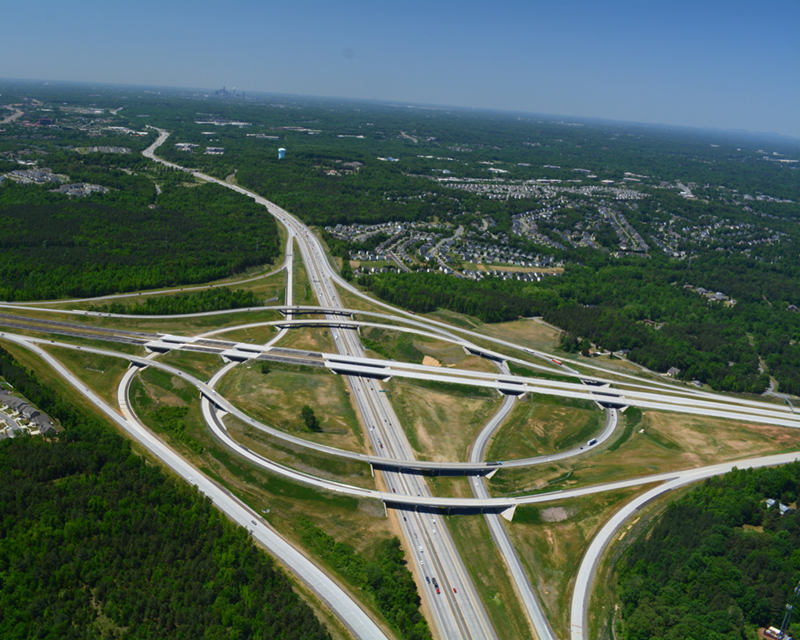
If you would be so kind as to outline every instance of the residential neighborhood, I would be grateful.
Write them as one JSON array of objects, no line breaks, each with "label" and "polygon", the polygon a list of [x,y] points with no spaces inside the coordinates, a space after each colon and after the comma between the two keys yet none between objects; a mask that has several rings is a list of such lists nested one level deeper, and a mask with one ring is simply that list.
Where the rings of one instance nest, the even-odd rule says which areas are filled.
[{"label": "residential neighborhood", "polygon": [[56,434],[56,430],[49,416],[32,406],[23,398],[11,394],[0,388],[0,439],[11,438],[24,434],[52,436]]}]

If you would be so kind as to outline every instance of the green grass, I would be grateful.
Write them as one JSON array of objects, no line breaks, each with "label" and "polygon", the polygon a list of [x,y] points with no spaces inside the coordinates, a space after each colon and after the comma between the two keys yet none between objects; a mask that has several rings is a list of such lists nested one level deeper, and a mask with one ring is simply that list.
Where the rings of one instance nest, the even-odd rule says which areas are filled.
[{"label": "green grass", "polygon": [[[245,364],[234,369],[221,380],[218,392],[250,416],[275,428],[304,437],[315,442],[353,450],[363,450],[363,433],[343,378],[333,374],[325,368],[269,363],[271,373],[261,374],[260,364]],[[304,405],[310,406],[321,421],[322,432],[308,432],[300,413]]]},{"label": "green grass", "polygon": [[496,409],[501,400],[494,392],[480,388],[398,378],[388,381],[385,385],[389,399],[396,412],[410,444],[424,459],[453,461],[464,460],[475,436]]},{"label": "green grass", "polygon": [[360,340],[365,349],[372,350],[376,354],[388,360],[394,359],[390,352],[389,348],[377,340],[370,339],[364,335],[363,331]]},{"label": "green grass", "polygon": [[[410,426],[414,424],[415,418],[408,403],[400,402],[392,399],[390,394],[390,400],[393,408],[405,433],[407,440],[414,451],[422,454],[423,448],[418,437],[416,429]],[[386,386],[387,392],[397,394],[400,390],[395,381],[389,381]]]},{"label": "green grass", "polygon": [[473,331],[483,325],[482,321],[476,318],[443,309],[436,310],[438,311],[422,315],[435,320],[439,320]]},{"label": "green grass", "polygon": [[405,381],[409,384],[434,391],[460,397],[473,398],[497,399],[497,394],[495,390],[489,388],[445,382],[425,380],[406,379]]},{"label": "green grass", "polygon": [[513,375],[540,379],[544,379],[571,383],[578,384],[580,383],[580,379],[573,376],[560,375],[547,373],[543,371],[536,371],[509,361],[507,363],[510,371]]},{"label": "green grass", "polygon": [[515,524],[520,524],[537,525],[542,524],[543,521],[541,517],[541,509],[537,507],[528,505],[520,505],[515,511],[513,520]]},{"label": "green grass", "polygon": [[195,387],[165,371],[151,367],[147,367],[141,374],[142,379],[166,390],[179,398],[187,405],[191,404],[197,400],[198,395]]},{"label": "green grass", "polygon": [[640,436],[662,448],[669,451],[682,451],[682,447],[676,443],[659,436],[659,434],[647,431]]},{"label": "green grass", "polygon": [[312,374],[316,371],[321,371],[323,369],[307,365],[299,365],[283,362],[276,362],[270,361],[268,362],[271,372],[288,372],[302,374]]},{"label": "green grass", "polygon": [[118,408],[117,395],[117,390],[119,383],[128,367],[128,361],[110,356],[102,356],[81,351],[46,344],[42,346],[72,372],[77,377],[98,394],[112,407]]},{"label": "green grass", "polygon": [[315,452],[309,449],[283,441],[245,423],[232,416],[226,416],[225,421],[226,427],[231,437],[256,453],[285,466],[303,471],[319,477],[376,490],[375,481],[368,464]]},{"label": "green grass", "polygon": [[[238,342],[249,342],[257,344],[264,344],[276,335],[277,329],[273,326],[265,325],[263,326],[251,327],[244,329],[232,329],[216,335],[213,338],[224,340],[228,340]],[[242,322],[249,324],[246,318],[242,318]]]},{"label": "green grass", "polygon": [[605,416],[593,403],[586,401],[531,394],[526,400],[515,403],[511,413],[492,440],[486,458],[494,460],[516,459],[548,454],[582,445],[597,435],[601,429]]},{"label": "green grass", "polygon": [[[188,458],[199,459],[202,467],[208,466],[200,460],[209,455],[221,462],[228,471],[232,472],[237,481],[247,484],[254,484],[274,494],[287,499],[331,503],[355,512],[358,507],[358,500],[347,496],[323,494],[309,486],[287,480],[279,475],[268,472],[230,452],[212,438],[206,428],[199,402],[195,393],[185,393],[194,387],[164,372],[149,368],[141,372],[131,385],[132,408],[153,430],[165,437]],[[189,412],[185,419],[187,433],[203,445],[204,453],[200,456],[177,440],[159,424],[147,418],[157,408],[165,406],[189,407]]]},{"label": "green grass", "polygon": [[314,305],[318,304],[316,296],[311,286],[297,242],[295,240],[293,251],[293,299],[292,303],[296,305]]},{"label": "green grass", "polygon": [[620,446],[614,446],[614,439],[584,452],[580,455],[548,465],[515,469],[502,467],[488,483],[494,494],[537,494],[559,484],[567,489],[601,483],[646,477],[650,475],[700,467],[771,453],[797,450],[800,445],[800,431],[794,429],[658,411],[644,411],[640,423],[635,412],[620,422],[619,431],[623,431]]}]

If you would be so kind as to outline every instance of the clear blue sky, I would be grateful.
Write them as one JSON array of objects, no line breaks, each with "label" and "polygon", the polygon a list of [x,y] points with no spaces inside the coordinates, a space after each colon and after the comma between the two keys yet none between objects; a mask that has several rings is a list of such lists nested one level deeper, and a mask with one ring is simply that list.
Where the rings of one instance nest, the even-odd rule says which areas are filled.
[{"label": "clear blue sky", "polygon": [[639,0],[633,1],[537,0],[517,1],[425,0],[294,0],[277,3],[266,0],[139,0],[132,2],[89,0],[32,0],[4,3],[0,20],[1,77],[213,88],[358,98],[502,109],[548,114],[781,133],[800,138],[800,2],[796,0]]}]

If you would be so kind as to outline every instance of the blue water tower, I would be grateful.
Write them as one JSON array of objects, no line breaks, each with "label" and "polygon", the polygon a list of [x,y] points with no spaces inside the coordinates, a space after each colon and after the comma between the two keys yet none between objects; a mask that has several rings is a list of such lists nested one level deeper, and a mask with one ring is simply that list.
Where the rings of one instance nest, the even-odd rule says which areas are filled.
[{"label": "blue water tower", "polygon": [[278,151],[278,159],[281,160],[285,158],[286,149],[284,148],[279,148]]}]

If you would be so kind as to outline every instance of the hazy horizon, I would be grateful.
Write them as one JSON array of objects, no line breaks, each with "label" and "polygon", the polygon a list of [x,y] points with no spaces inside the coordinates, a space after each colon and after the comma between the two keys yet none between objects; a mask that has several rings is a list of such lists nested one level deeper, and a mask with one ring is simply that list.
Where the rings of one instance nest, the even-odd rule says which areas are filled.
[{"label": "hazy horizon", "polygon": [[432,5],[417,1],[376,5],[360,0],[331,3],[309,0],[276,7],[249,0],[235,0],[222,9],[208,1],[160,3],[144,0],[135,6],[110,6],[97,0],[78,0],[70,5],[43,0],[33,13],[29,6],[13,5],[6,9],[4,43],[7,79],[127,85],[206,90],[223,87],[257,93],[401,103],[692,128],[800,137],[800,40],[796,36],[800,4],[783,0],[757,5],[733,1],[720,11],[717,4],[676,1],[667,8],[620,0],[601,5],[583,0],[558,4],[509,1],[492,6],[443,0]]}]

